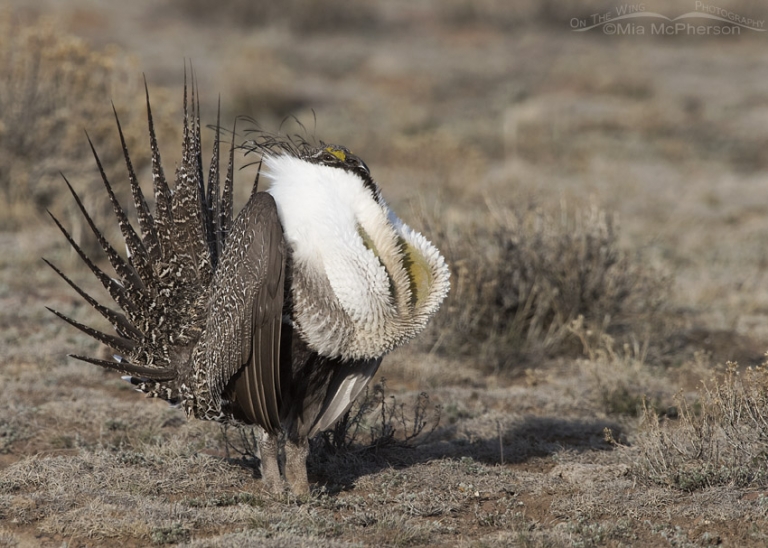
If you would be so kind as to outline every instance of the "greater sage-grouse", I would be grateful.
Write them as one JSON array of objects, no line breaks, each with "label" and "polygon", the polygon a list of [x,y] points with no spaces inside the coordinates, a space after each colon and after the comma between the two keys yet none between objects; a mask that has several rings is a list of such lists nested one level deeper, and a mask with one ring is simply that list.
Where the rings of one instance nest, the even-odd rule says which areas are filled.
[{"label": "greater sage-grouse", "polygon": [[278,436],[285,434],[285,477],[294,493],[309,492],[306,467],[309,437],[332,426],[345,413],[375,373],[384,355],[419,333],[439,307],[449,288],[449,271],[441,254],[426,238],[403,223],[387,206],[365,163],[343,146],[323,145],[316,147],[290,139],[268,138],[253,146],[263,155],[261,172],[271,184],[266,192],[257,191],[258,177],[246,206],[233,220],[233,136],[225,181],[220,186],[219,133],[217,128],[207,185],[204,181],[199,110],[193,86],[189,107],[185,83],[183,155],[171,189],[162,166],[147,92],[147,108],[155,206],[151,213],[139,184],[115,113],[140,231],[134,229],[113,191],[90,140],[96,162],[125,242],[127,258],[123,258],[97,228],[70,184],[66,184],[117,274],[116,279],[99,269],[54,216],[54,222],[123,312],[100,305],[49,262],[50,266],[114,327],[116,335],[103,333],[52,310],[59,317],[118,352],[112,361],[76,355],[71,356],[124,374],[140,391],[182,406],[190,418],[259,425],[264,432],[260,440],[262,478],[272,492],[284,489],[278,462]]}]

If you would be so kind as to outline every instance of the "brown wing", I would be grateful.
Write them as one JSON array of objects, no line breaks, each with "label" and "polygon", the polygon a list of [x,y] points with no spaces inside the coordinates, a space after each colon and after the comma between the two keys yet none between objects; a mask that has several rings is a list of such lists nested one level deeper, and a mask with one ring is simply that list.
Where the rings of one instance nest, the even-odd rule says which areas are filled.
[{"label": "brown wing", "polygon": [[280,387],[280,347],[286,252],[282,229],[274,200],[268,193],[255,193],[232,226],[214,280],[211,310],[204,335],[209,386],[213,399],[216,391],[229,399],[236,417],[260,426],[269,432],[279,431]]}]

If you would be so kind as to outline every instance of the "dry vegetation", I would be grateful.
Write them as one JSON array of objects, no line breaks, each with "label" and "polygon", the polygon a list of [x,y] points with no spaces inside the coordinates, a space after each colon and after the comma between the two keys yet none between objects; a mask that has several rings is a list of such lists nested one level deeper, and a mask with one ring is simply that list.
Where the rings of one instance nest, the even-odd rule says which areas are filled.
[{"label": "dry vegetation", "polygon": [[[766,276],[768,67],[762,37],[641,39],[571,34],[568,20],[612,8],[599,0],[573,8],[566,2],[377,2],[316,4],[299,0],[277,9],[272,3],[229,0],[208,14],[197,0],[94,5],[78,0],[64,8],[51,0],[17,1],[20,9],[0,17],[0,421],[0,546],[92,546],[104,545],[269,546],[763,546],[768,540],[768,372],[762,363],[768,337],[768,280]],[[315,489],[309,498],[273,497],[261,488],[253,432],[185,420],[181,411],[140,397],[120,379],[63,357],[68,351],[98,352],[97,345],[44,311],[47,304],[83,322],[95,316],[38,258],[50,258],[97,295],[99,290],[41,214],[48,207],[80,233],[57,172],[64,171],[103,223],[111,223],[83,132],[87,128],[118,188],[125,182],[110,103],[114,101],[139,171],[148,183],[142,71],[147,71],[165,164],[176,161],[183,57],[191,55],[200,78],[204,122],[213,123],[217,93],[221,91],[225,125],[236,114],[252,114],[271,131],[289,113],[304,121],[311,136],[347,144],[367,160],[394,209],[436,241],[451,263],[453,292],[424,338],[388,357],[375,384],[337,428],[315,439],[308,470]],[[752,3],[733,0],[720,6],[759,19],[768,17]],[[673,17],[693,8],[682,0],[645,7]],[[240,194],[248,194],[248,170],[240,177]]]},{"label": "dry vegetation", "polygon": [[[66,189],[61,180],[61,172],[72,178],[82,178],[93,173],[93,165],[84,135],[85,130],[103,152],[102,160],[109,174],[122,174],[122,155],[115,145],[115,127],[110,104],[111,99],[122,113],[121,120],[129,149],[141,151],[134,156],[138,169],[146,165],[146,122],[141,113],[143,86],[140,69],[134,59],[114,46],[96,50],[82,40],[60,30],[56,21],[43,19],[28,21],[21,15],[5,10],[0,18],[0,138],[0,192],[4,205],[0,226],[3,230],[16,230],[30,223],[36,223],[41,213],[62,201]],[[178,130],[167,121],[176,110],[177,97],[171,102],[165,89],[154,89],[153,93],[159,133],[170,137]],[[109,219],[104,205],[95,200],[99,187],[92,183],[85,197],[100,220]]]},{"label": "dry vegetation", "polygon": [[724,373],[704,383],[694,399],[677,394],[675,400],[679,416],[676,424],[663,425],[656,412],[644,405],[643,418],[637,443],[642,451],[639,473],[642,478],[688,491],[723,485],[764,488],[768,477],[768,380],[765,367],[749,368],[742,374],[735,363],[729,362]]},{"label": "dry vegetation", "polygon": [[520,211],[501,210],[489,205],[488,218],[484,226],[448,237],[439,222],[429,224],[438,246],[445,250],[453,271],[453,291],[432,330],[438,335],[433,348],[474,358],[496,370],[509,370],[525,362],[560,355],[576,355],[584,351],[570,325],[578,318],[598,337],[603,333],[627,337],[661,336],[664,320],[663,307],[669,292],[668,281],[661,273],[620,248],[614,218],[596,206],[574,211],[562,204],[559,212],[548,214],[539,209]]}]

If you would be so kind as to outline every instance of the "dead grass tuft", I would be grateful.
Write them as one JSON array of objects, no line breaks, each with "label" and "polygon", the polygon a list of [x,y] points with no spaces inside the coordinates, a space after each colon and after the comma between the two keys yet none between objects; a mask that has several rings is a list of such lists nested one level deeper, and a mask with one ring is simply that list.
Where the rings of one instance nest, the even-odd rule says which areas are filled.
[{"label": "dead grass tuft", "polygon": [[535,208],[524,210],[498,209],[490,206],[484,226],[452,235],[445,226],[432,226],[430,232],[447,255],[453,269],[452,292],[434,323],[432,345],[446,353],[473,356],[496,370],[506,370],[523,358],[537,358],[579,353],[583,346],[571,329],[572,322],[579,318],[595,338],[606,332],[622,343],[637,333],[644,340],[660,322],[670,280],[637,256],[621,249],[614,217],[596,206],[573,211],[563,204],[557,216]]},{"label": "dead grass tuft", "polygon": [[643,408],[643,421],[636,444],[641,452],[641,458],[637,465],[637,473],[642,479],[687,491],[693,491],[707,487],[724,485],[765,487],[768,483],[768,468],[765,461],[768,456],[768,372],[765,365],[740,372],[736,364],[729,361],[724,374],[703,383],[694,401],[680,393],[676,397],[679,420],[660,419],[657,413],[646,404]]}]

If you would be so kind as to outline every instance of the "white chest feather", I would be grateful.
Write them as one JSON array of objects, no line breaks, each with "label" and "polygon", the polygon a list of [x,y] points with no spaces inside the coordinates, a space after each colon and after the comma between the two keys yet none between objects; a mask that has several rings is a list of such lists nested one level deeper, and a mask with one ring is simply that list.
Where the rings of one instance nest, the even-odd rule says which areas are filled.
[{"label": "white chest feather", "polygon": [[[292,248],[294,267],[304,279],[315,280],[318,287],[330,287],[330,292],[303,291],[301,306],[296,305],[295,318],[310,347],[323,355],[353,358],[374,358],[382,355],[421,328],[406,325],[408,333],[402,333],[404,320],[413,323],[412,312],[402,305],[410,299],[408,273],[404,267],[402,246],[411,232],[386,206],[378,202],[356,174],[337,168],[312,163],[289,156],[276,156],[265,159],[265,176],[272,182],[268,191],[275,199],[287,242]],[[434,312],[447,291],[447,269],[438,253],[440,274],[439,298],[423,321]],[[434,248],[423,237],[415,244],[430,246],[428,256]]]},{"label": "white chest feather", "polygon": [[361,319],[375,320],[390,293],[387,272],[372,252],[365,247],[359,231],[360,227],[383,225],[386,221],[386,212],[374,199],[371,193],[364,188],[360,178],[344,170],[311,163],[286,156],[269,159],[266,165],[268,177],[273,181],[268,192],[275,198],[287,241],[292,249],[294,262],[327,277],[337,298],[348,313]]}]

